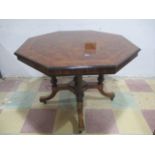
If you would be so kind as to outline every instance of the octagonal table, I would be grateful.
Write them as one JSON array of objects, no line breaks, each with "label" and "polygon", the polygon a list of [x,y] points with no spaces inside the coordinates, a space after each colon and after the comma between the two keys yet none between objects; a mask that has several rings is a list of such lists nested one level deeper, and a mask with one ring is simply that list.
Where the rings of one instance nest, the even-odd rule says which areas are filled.
[{"label": "octagonal table", "polygon": [[[52,89],[51,94],[45,97],[40,97],[40,101],[47,104],[47,101],[55,96],[58,91],[63,90],[69,90],[75,94],[77,102],[78,121],[79,131],[80,132],[84,131],[83,110],[83,103],[84,91],[90,88],[97,88],[100,93],[108,97],[112,100],[114,97],[114,93],[109,92],[105,92],[103,88],[104,74],[114,74],[118,71],[133,59],[135,58],[140,50],[139,48],[122,36],[114,34],[94,31],[60,31],[30,38],[24,42],[24,43],[15,53],[15,54],[19,60],[34,68],[50,77],[51,77]],[[74,76],[73,80],[68,84],[57,84],[57,76],[68,76],[70,75]],[[82,75],[98,75],[98,79],[97,82],[86,82],[82,79]]]}]

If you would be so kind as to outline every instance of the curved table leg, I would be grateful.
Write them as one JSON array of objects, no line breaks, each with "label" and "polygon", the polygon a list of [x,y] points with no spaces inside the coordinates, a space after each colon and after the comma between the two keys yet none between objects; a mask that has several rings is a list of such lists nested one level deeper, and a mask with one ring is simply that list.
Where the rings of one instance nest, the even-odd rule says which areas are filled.
[{"label": "curved table leg", "polygon": [[98,85],[98,89],[101,94],[105,96],[106,96],[112,100],[114,99],[115,95],[113,92],[105,92],[103,88],[103,83],[102,85]]},{"label": "curved table leg", "polygon": [[53,98],[56,94],[58,91],[56,88],[53,88],[51,94],[47,96],[41,96],[40,98],[40,102],[43,102],[45,105],[47,102],[47,100],[49,100]]},{"label": "curved table leg", "polygon": [[108,92],[104,91],[103,87],[104,85],[103,84],[104,78],[102,74],[99,74],[98,79],[98,89],[101,94],[105,96],[106,96],[112,100],[114,99],[115,95],[113,92]]},{"label": "curved table leg", "polygon": [[78,102],[77,105],[78,119],[78,127],[79,133],[82,133],[84,129],[84,125],[83,116],[83,102]]},{"label": "curved table leg", "polygon": [[82,86],[82,81],[83,83],[82,78],[82,77],[83,76],[79,75],[74,78],[75,84],[75,88],[76,88],[75,92],[77,101],[77,106],[78,120],[78,125],[79,133],[82,133],[84,129],[83,113],[83,98],[84,94]]},{"label": "curved table leg", "polygon": [[45,105],[47,102],[47,100],[51,99],[55,96],[58,91],[57,86],[57,80],[55,76],[52,76],[51,82],[52,86],[52,91],[50,95],[46,96],[44,96],[40,97],[40,102],[43,102]]}]

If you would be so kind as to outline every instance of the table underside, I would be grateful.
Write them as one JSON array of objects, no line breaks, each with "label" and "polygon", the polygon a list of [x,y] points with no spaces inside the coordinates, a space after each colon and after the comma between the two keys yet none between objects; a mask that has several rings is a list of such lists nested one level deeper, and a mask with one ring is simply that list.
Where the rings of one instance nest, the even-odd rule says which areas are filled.
[{"label": "table underside", "polygon": [[87,82],[82,79],[82,75],[75,75],[72,81],[67,84],[57,84],[57,78],[56,76],[52,76],[51,79],[51,83],[52,91],[48,96],[40,97],[40,102],[42,102],[46,104],[48,99],[49,100],[52,99],[57,93],[59,91],[64,90],[68,90],[75,94],[77,103],[78,122],[79,133],[81,133],[84,129],[83,112],[83,103],[84,91],[88,89],[94,89],[94,88],[98,89],[101,94],[105,96],[106,96],[112,100],[113,100],[114,96],[115,96],[114,93],[110,92],[106,92],[103,88],[104,88],[103,80],[104,82],[104,76],[103,74],[99,74],[97,80],[97,82]]}]

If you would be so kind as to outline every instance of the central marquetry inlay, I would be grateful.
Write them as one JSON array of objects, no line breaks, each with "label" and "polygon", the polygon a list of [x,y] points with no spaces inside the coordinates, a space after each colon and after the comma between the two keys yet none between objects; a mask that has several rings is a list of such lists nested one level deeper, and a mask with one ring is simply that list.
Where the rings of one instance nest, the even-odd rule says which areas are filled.
[{"label": "central marquetry inlay", "polygon": [[96,53],[96,46],[97,46],[95,42],[88,42],[84,44],[84,56],[91,56],[91,55]]}]

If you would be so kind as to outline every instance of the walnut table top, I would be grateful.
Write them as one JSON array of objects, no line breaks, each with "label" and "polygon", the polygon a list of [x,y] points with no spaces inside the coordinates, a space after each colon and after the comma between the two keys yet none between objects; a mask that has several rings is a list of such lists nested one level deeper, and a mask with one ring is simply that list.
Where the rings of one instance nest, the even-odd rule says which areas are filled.
[{"label": "walnut table top", "polygon": [[57,75],[65,75],[92,74],[96,74],[100,73],[107,74],[112,74],[118,71],[135,57],[138,53],[140,49],[121,35],[119,35],[108,33],[92,31],[59,31],[61,32],[56,32],[38,36],[30,38],[17,50],[15,54],[17,55],[18,59],[33,67],[49,76],[54,74]]}]

